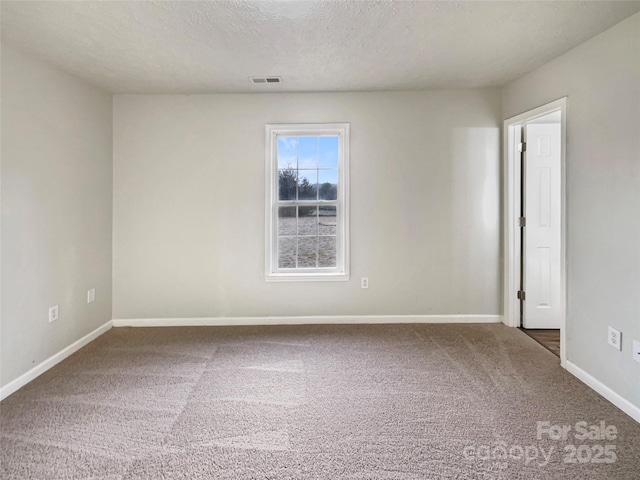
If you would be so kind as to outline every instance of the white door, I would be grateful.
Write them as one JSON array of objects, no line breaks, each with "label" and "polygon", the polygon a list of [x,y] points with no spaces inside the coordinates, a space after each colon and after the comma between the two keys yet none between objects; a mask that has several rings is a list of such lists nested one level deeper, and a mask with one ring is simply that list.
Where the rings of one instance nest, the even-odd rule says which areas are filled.
[{"label": "white door", "polygon": [[525,297],[523,313],[523,327],[530,329],[559,329],[561,325],[561,164],[561,126],[558,122],[548,124],[526,124],[525,129],[526,150],[525,155],[525,175],[524,212],[526,220],[524,231],[524,285]]}]

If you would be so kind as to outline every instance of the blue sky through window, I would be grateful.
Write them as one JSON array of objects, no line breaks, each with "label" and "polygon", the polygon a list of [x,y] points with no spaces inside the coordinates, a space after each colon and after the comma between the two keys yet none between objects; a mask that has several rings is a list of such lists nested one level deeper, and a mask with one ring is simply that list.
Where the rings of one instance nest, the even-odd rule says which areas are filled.
[{"label": "blue sky through window", "polygon": [[278,169],[296,169],[297,167],[298,137],[279,136],[277,144],[278,162]]},{"label": "blue sky through window", "polygon": [[279,136],[277,141],[278,165],[278,169],[314,169],[319,168],[338,169],[338,148],[339,144],[337,136],[309,136],[301,137]]},{"label": "blue sky through window", "polygon": [[319,165],[318,159],[319,151],[319,146],[318,137],[299,137],[298,162],[298,168],[303,169],[316,169]]},{"label": "blue sky through window", "polygon": [[325,136],[323,137],[319,137],[319,158],[320,168],[338,168],[338,136]]}]

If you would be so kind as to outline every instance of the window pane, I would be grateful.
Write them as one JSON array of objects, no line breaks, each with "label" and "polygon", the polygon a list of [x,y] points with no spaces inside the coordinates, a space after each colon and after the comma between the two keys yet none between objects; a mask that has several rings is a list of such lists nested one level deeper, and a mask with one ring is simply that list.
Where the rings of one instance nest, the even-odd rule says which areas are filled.
[{"label": "window pane", "polygon": [[318,180],[319,200],[336,200],[337,196],[338,170],[319,170]]},{"label": "window pane", "polygon": [[296,236],[296,207],[287,206],[289,207],[278,207],[278,236]]},{"label": "window pane", "polygon": [[299,139],[297,137],[283,136],[278,136],[277,143],[277,161],[279,169],[288,169],[293,170],[297,168],[297,156]]},{"label": "window pane", "polygon": [[317,200],[317,179],[318,175],[316,170],[299,170],[298,179],[299,177],[298,190],[298,200]]},{"label": "window pane", "polygon": [[299,137],[298,169],[314,169],[318,167],[319,163],[318,157],[319,151],[319,137],[315,136],[308,137]]},{"label": "window pane", "polygon": [[338,168],[338,136],[326,136],[324,137],[320,137],[319,142],[319,166],[322,168]]},{"label": "window pane", "polygon": [[324,206],[319,207],[319,229],[318,231],[319,235],[337,235],[337,211],[336,206],[326,206],[322,205]]},{"label": "window pane", "polygon": [[278,196],[279,200],[296,200],[296,188],[297,182],[296,180],[297,176],[295,170],[281,170],[277,173],[279,173]]},{"label": "window pane", "polygon": [[317,265],[316,258],[318,237],[298,237],[298,268],[315,268]]},{"label": "window pane", "polygon": [[296,238],[294,237],[288,238],[287,236],[283,238],[278,238],[278,268],[296,268]]},{"label": "window pane", "polygon": [[349,204],[347,179],[349,170],[348,124],[337,123],[333,124],[270,124],[266,126],[268,148],[266,152],[266,187],[265,192],[268,226],[265,264],[267,281],[330,280],[342,280],[348,278],[348,212]]},{"label": "window pane", "polygon": [[319,237],[318,262],[318,267],[336,267],[336,246],[337,240],[335,236],[328,237]]},{"label": "window pane", "polygon": [[298,235],[317,235],[318,229],[318,225],[317,212],[318,208],[314,206],[299,206],[298,209]]}]

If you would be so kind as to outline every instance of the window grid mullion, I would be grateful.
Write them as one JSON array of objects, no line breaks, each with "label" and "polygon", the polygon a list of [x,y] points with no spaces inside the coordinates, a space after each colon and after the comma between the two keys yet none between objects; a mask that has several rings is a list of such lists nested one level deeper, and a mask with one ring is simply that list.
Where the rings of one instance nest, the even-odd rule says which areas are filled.
[{"label": "window grid mullion", "polygon": [[[316,268],[319,268],[319,210],[320,210],[319,206],[316,206],[315,225],[315,231],[316,253],[315,251]],[[318,195],[316,191],[316,196]]]},{"label": "window grid mullion", "polygon": [[[297,270],[299,267],[299,239],[298,235],[299,231],[299,205],[297,205],[295,215],[296,213],[296,217],[295,243],[296,247],[295,252],[295,264]],[[296,180],[295,196],[296,204],[299,200],[299,182],[300,178],[299,163],[299,148],[300,150],[299,138],[296,147],[296,169],[295,182]]]},{"label": "window grid mullion", "polygon": [[[315,260],[316,268],[319,268],[319,213],[320,209],[319,205],[316,205],[316,217],[315,228],[316,232],[315,241],[316,245]],[[320,154],[319,143],[320,145],[319,136],[316,139],[316,156],[317,160],[316,171],[316,188],[315,192],[316,196],[316,201],[319,201],[319,180],[320,182],[319,174]]]},{"label": "window grid mullion", "polygon": [[295,254],[295,261],[296,269],[299,268],[298,262],[299,256],[299,244],[298,240],[299,222],[299,208],[300,207],[296,206],[295,219],[296,219],[295,240],[295,247],[296,245]]}]

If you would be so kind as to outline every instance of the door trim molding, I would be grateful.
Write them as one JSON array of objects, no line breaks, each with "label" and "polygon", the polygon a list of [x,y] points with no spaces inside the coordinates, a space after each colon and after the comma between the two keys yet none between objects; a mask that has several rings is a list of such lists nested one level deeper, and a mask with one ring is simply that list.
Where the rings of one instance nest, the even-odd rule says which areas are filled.
[{"label": "door trim molding", "polygon": [[546,114],[561,111],[561,270],[561,319],[560,358],[562,367],[566,368],[566,306],[567,302],[566,271],[566,227],[567,223],[566,208],[566,128],[567,96],[559,99],[510,118],[504,121],[503,134],[504,161],[503,166],[503,230],[504,234],[503,255],[503,302],[504,322],[507,326],[519,327],[519,302],[517,296],[520,268],[519,262],[520,254],[519,229],[518,223],[520,194],[519,188],[520,180],[518,143],[516,139],[521,130],[523,124]]}]

